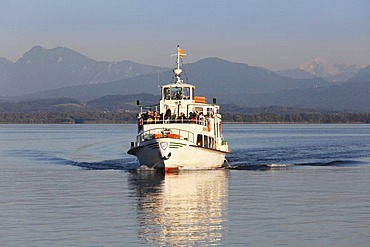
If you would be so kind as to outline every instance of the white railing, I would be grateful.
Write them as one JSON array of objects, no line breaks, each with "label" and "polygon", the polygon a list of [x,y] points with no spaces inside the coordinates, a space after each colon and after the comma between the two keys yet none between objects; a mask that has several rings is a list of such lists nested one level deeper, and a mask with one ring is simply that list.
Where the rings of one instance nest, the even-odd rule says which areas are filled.
[{"label": "white railing", "polygon": [[194,143],[194,133],[186,130],[178,129],[155,128],[154,128],[149,130],[145,131],[138,136],[138,142],[142,142],[153,139],[162,138],[175,138],[190,141]]}]

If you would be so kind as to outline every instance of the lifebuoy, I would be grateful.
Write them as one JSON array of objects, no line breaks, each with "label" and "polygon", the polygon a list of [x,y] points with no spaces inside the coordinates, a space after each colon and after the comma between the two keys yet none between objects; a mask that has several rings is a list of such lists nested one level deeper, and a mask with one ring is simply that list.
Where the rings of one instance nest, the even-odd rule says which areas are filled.
[{"label": "lifebuoy", "polygon": [[207,123],[207,129],[209,133],[211,130],[211,122],[208,118]]}]

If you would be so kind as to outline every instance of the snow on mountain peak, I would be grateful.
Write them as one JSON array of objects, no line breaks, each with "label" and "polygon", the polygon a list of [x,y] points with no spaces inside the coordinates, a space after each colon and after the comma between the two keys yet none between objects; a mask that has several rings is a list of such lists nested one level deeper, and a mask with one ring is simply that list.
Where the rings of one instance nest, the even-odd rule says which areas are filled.
[{"label": "snow on mountain peak", "polygon": [[299,66],[299,68],[307,72],[315,75],[319,77],[326,77],[338,74],[340,71],[335,67],[326,62],[325,60],[320,57],[318,57],[309,62],[304,63],[303,65]]},{"label": "snow on mountain peak", "polygon": [[0,57],[0,64],[9,65],[9,64],[13,64],[13,62],[12,62],[8,59],[4,57]]}]

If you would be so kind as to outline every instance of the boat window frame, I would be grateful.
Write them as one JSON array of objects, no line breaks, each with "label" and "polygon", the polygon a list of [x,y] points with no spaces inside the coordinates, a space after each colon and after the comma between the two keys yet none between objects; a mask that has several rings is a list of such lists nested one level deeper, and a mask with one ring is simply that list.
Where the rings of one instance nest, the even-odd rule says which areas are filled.
[{"label": "boat window frame", "polygon": [[209,145],[210,143],[209,148],[214,149],[214,138],[213,137],[209,137]]},{"label": "boat window frame", "polygon": [[196,142],[197,146],[203,147],[203,135],[202,134],[198,134],[197,137],[197,138]]},{"label": "boat window frame", "polygon": [[194,87],[188,86],[167,86],[162,88],[162,99],[165,100],[191,100],[194,93]]},{"label": "boat window frame", "polygon": [[182,88],[182,100],[190,100],[191,98],[190,92],[191,92],[190,88],[189,86],[185,86],[183,87]]},{"label": "boat window frame", "polygon": [[170,100],[171,98],[171,87],[163,87],[163,91],[162,94],[163,92],[162,99],[165,100]]},{"label": "boat window frame", "polygon": [[183,96],[182,87],[174,86],[176,87],[171,87],[171,100],[181,100]]},{"label": "boat window frame", "polygon": [[204,135],[203,142],[203,147],[209,148],[209,137],[206,135]]}]

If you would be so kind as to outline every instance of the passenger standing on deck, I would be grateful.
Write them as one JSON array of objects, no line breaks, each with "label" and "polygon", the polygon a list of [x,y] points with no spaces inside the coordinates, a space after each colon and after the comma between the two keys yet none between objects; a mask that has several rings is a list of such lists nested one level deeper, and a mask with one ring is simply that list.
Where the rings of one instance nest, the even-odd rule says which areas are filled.
[{"label": "passenger standing on deck", "polygon": [[182,123],[186,122],[187,119],[186,118],[185,114],[182,112],[181,112],[179,117],[177,118],[177,122],[181,122]]},{"label": "passenger standing on deck", "polygon": [[199,115],[199,122],[201,125],[205,125],[205,118],[203,114],[203,113],[202,111]]},{"label": "passenger standing on deck", "polygon": [[169,106],[167,104],[166,109],[166,110],[164,118],[166,121],[167,122],[169,122],[171,118],[171,110]]},{"label": "passenger standing on deck", "polygon": [[190,113],[190,117],[189,118],[191,123],[196,123],[196,114],[194,113]]},{"label": "passenger standing on deck", "polygon": [[157,111],[154,111],[154,115],[153,118],[154,116],[154,121],[155,123],[159,123],[160,121],[160,116]]}]

